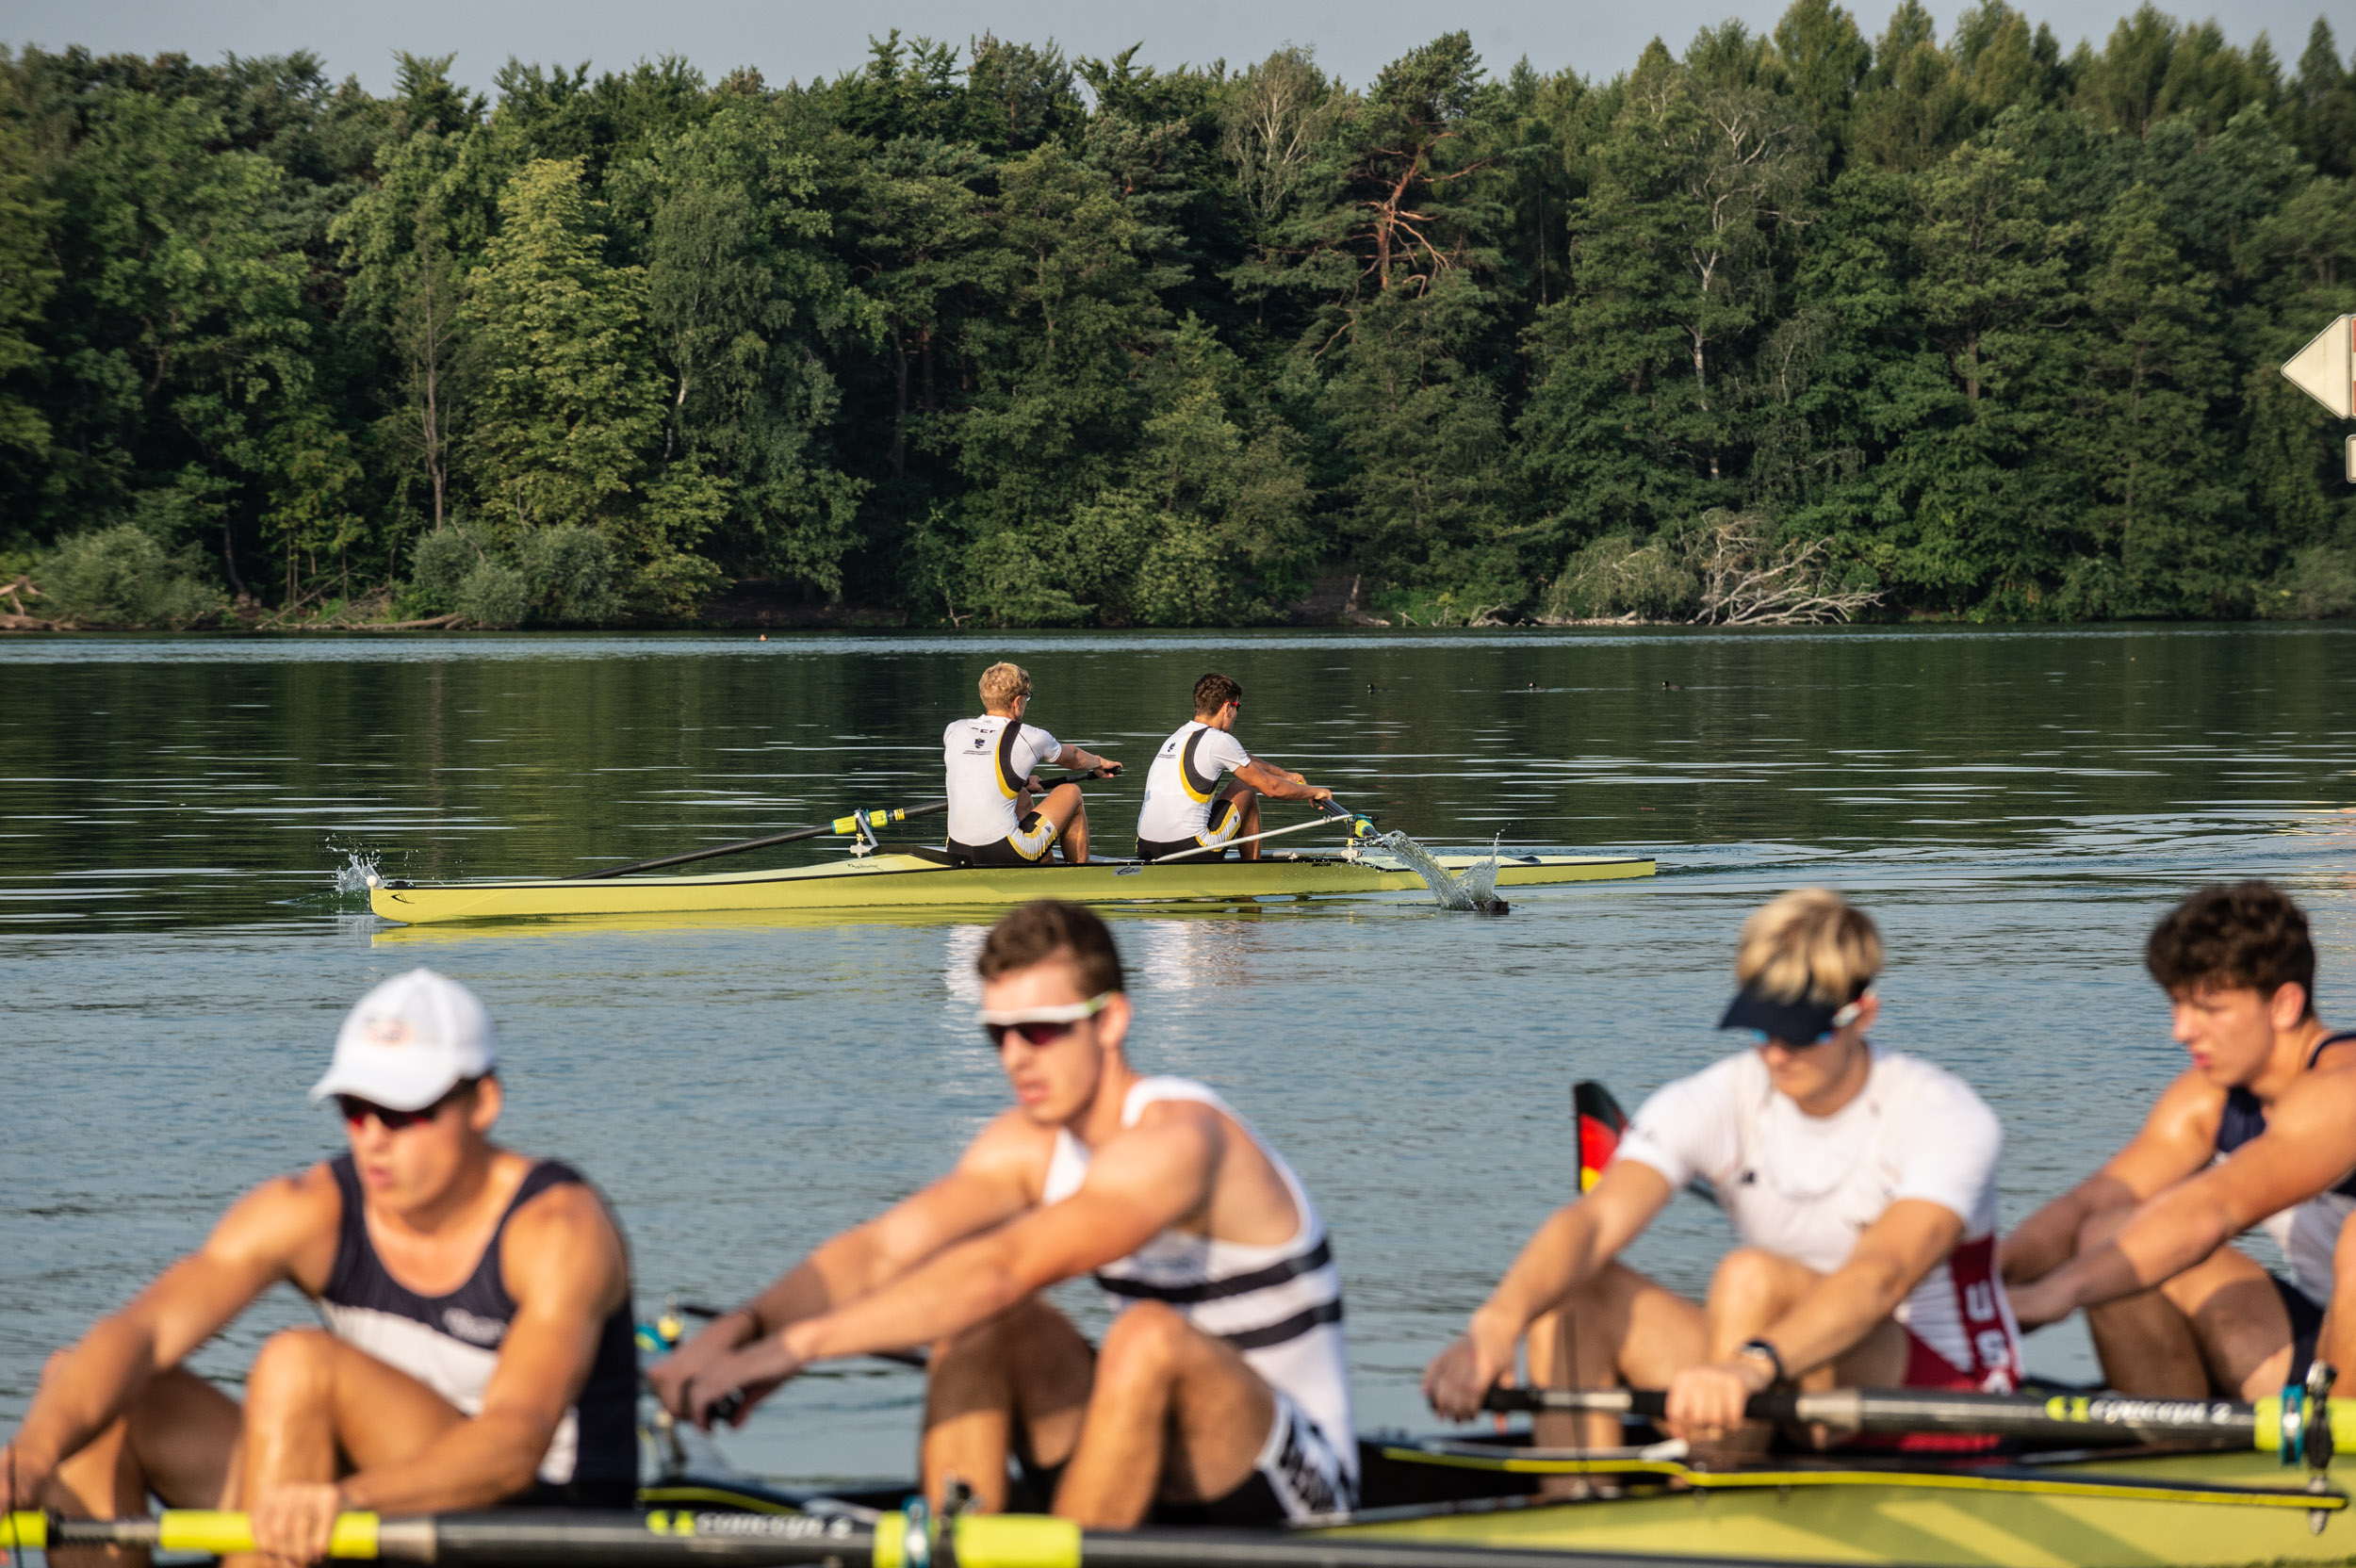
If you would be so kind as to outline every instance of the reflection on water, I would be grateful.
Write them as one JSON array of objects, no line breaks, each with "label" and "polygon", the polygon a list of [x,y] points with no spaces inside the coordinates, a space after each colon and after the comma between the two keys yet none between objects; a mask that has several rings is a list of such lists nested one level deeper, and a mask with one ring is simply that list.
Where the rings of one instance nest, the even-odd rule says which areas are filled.
[{"label": "reflection on water", "polygon": [[[565,871],[817,822],[853,805],[937,795],[938,734],[996,656],[1027,664],[1049,728],[1138,767],[1088,792],[1098,841],[1125,851],[1142,764],[1213,666],[1248,687],[1244,741],[1432,844],[1657,852],[1659,881],[1520,891],[1502,922],[1446,914],[1424,896],[1117,916],[1137,996],[1139,1065],[1209,1079],[1294,1161],[1326,1210],[1347,1282],[1360,1407],[1367,1425],[1416,1423],[1412,1375],[1458,1325],[1531,1224],[1576,1186],[1567,1086],[1595,1075],[1628,1100],[1713,1057],[1736,925],[1760,898],[1805,879],[1844,887],[1882,918],[1892,953],[1883,1038],[1963,1071],[2006,1119],[2005,1211],[2016,1218],[2123,1138],[2179,1056],[2136,957],[2149,921],[2182,888],[2220,874],[2281,876],[2309,901],[2324,953],[2323,1010],[2339,1022],[2351,954],[2351,634],[2331,629],[1718,635],[945,639],[492,638],[449,641],[0,640],[0,946],[12,1119],[0,1152],[0,1419],[22,1408],[44,1354],[193,1242],[236,1191],[333,1147],[333,1119],[303,1102],[343,1008],[376,978],[427,961],[483,989],[506,1037],[515,1142],[576,1158],[609,1191],[630,1232],[643,1304],[745,1295],[807,1245],[937,1174],[1005,1098],[969,978],[987,913],[603,921],[473,930],[384,928],[335,880],[354,854],[412,877]],[[859,1364],[788,1389],[727,1446],[742,1462],[804,1476],[906,1468],[918,1390],[908,1373]],[[1641,1265],[1698,1289],[1725,1235],[1712,1213],[1680,1200],[1638,1249]],[[203,1354],[227,1375],[300,1303],[279,1300]],[[2037,1365],[2070,1365],[2072,1339],[2033,1339]]]}]

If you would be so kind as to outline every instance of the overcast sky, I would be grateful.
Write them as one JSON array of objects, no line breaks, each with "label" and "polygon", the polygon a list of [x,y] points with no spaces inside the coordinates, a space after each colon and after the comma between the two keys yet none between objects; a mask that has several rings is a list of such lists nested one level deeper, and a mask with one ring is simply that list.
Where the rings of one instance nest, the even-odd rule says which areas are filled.
[{"label": "overcast sky", "polygon": [[[457,53],[459,78],[483,87],[505,58],[615,68],[664,53],[681,54],[713,76],[746,63],[776,84],[840,72],[863,60],[868,36],[892,28],[957,41],[986,30],[1030,42],[1054,39],[1073,54],[1108,55],[1138,42],[1142,61],[1166,66],[1222,58],[1239,66],[1290,41],[1313,46],[1322,64],[1354,85],[1366,83],[1384,62],[1448,27],[1468,27],[1492,70],[1502,71],[1526,53],[1538,67],[1607,76],[1628,66],[1656,34],[1679,50],[1700,26],[1735,14],[1758,27],[1771,27],[1783,0],[1461,0],[1441,8],[1406,0],[888,0],[866,6],[822,0],[7,0],[0,8],[0,39],[52,47],[80,43],[104,52],[182,52],[200,59],[307,48],[322,55],[334,75],[354,74],[374,91],[389,86],[391,52]],[[2296,59],[2319,11],[2332,23],[2344,59],[2356,38],[2356,0],[2238,0],[2215,14],[2236,44],[2267,30],[2285,64]],[[2104,38],[2131,0],[2029,0],[2028,15],[2052,25],[2067,49],[2083,37]],[[1881,31],[1890,5],[1866,0],[1859,23],[1870,38]],[[1955,0],[1930,0],[1944,27],[1961,8]]]}]

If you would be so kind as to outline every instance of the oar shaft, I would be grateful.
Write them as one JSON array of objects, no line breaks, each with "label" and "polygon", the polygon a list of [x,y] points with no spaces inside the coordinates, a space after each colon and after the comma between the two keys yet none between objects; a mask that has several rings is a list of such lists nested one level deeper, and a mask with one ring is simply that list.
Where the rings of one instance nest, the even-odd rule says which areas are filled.
[{"label": "oar shaft", "polygon": [[[872,1529],[841,1517],[674,1511],[602,1512],[534,1509],[399,1519],[350,1513],[338,1519],[336,1557],[464,1568],[770,1568],[833,1561],[853,1568],[907,1568],[909,1523],[904,1514],[885,1514]],[[1147,1528],[1134,1531],[1084,1531],[1069,1521],[1039,1515],[967,1515],[955,1520],[930,1556],[967,1568],[1657,1568],[1658,1560],[1409,1541],[1366,1541],[1238,1530]],[[251,1549],[244,1515],[166,1513],[159,1519],[62,1523],[36,1514],[8,1515],[0,1547],[125,1546],[223,1552]],[[1711,1560],[1679,1559],[1681,1564],[1700,1565]]]},{"label": "oar shaft", "polygon": [[[829,836],[852,836],[859,830],[857,813],[826,824],[685,853],[575,874],[560,880],[604,879]],[[864,813],[870,828],[892,825],[946,810],[948,803],[945,799],[906,808],[881,809]],[[1040,780],[1045,788],[1085,781],[1101,776],[1090,773]]]},{"label": "oar shaft", "polygon": [[1322,817],[1309,822],[1243,837],[1227,840],[1216,845],[1201,846],[1172,853],[1143,863],[1150,865],[1170,864],[1201,856],[1219,854],[1228,848],[1288,834],[1317,829],[1331,829],[1349,826],[1350,822],[1329,817]]},{"label": "oar shaft", "polygon": [[[847,835],[857,832],[856,817],[844,816],[827,824],[695,851],[578,874],[563,879],[582,880],[609,878],[633,873],[659,869],[823,837]],[[866,818],[872,825],[885,825],[946,810],[946,799],[907,808],[870,812]]]},{"label": "oar shaft", "polygon": [[[1814,1393],[1769,1393],[1752,1396],[1745,1413],[1754,1419],[1797,1424],[1819,1423],[1838,1429],[1871,1434],[1927,1432],[1963,1433],[2064,1442],[2078,1446],[2189,1444],[2273,1451],[2281,1445],[2282,1405],[2278,1396],[2251,1405],[2221,1400],[2147,1399],[2115,1395],[2051,1396],[1843,1389]],[[1488,1396],[1487,1408],[1498,1411],[1569,1411],[1660,1417],[1666,1413],[1666,1395],[1657,1390],[1497,1389]],[[2341,1446],[2356,1440],[2356,1403],[2333,1402],[2331,1418],[2335,1439]]]}]

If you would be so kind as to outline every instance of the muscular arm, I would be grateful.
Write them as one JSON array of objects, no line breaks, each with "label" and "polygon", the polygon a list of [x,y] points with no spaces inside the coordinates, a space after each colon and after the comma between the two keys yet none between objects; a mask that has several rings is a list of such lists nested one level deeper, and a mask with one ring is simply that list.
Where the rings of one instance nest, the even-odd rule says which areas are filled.
[{"label": "muscular arm", "polygon": [[2188,1070],[2164,1091],[2135,1138],[2090,1176],[2035,1212],[2003,1241],[2001,1262],[2005,1283],[2018,1286],[2039,1279],[2067,1263],[2075,1252],[2080,1230],[2095,1214],[2137,1203],[2197,1172],[2211,1160],[2222,1102],[2221,1093],[2209,1082]]},{"label": "muscular arm", "polygon": [[2147,1198],[2115,1234],[2013,1296],[2015,1308],[2024,1325],[2054,1321],[2077,1308],[2101,1304],[2158,1284],[2206,1257],[2219,1246],[2264,1218],[2322,1191],[2356,1168],[2356,1071],[2312,1072],[2266,1109],[2266,1131],[2225,1159]]},{"label": "muscular arm", "polygon": [[1207,1200],[1223,1152],[1224,1136],[1215,1113],[1199,1105],[1157,1106],[1149,1119],[1097,1153],[1081,1189],[1069,1199],[1027,1212],[991,1232],[957,1243],[867,1296],[757,1341],[699,1374],[686,1399],[690,1415],[704,1420],[713,1399],[735,1388],[761,1394],[813,1361],[937,1340],[983,1321],[1048,1284],[1126,1256],[1160,1230],[1196,1211]]},{"label": "muscular arm", "polygon": [[1332,790],[1321,787],[1310,786],[1303,776],[1277,768],[1263,760],[1255,759],[1234,770],[1235,777],[1270,799],[1314,800],[1332,799]]},{"label": "muscular arm", "polygon": [[1066,743],[1055,760],[1056,765],[1112,776],[1121,772],[1121,764],[1073,744]]},{"label": "muscular arm", "polygon": [[1644,1229],[1674,1194],[1667,1180],[1647,1164],[1625,1158],[1609,1166],[1591,1192],[1551,1215],[1526,1244],[1488,1299],[1473,1314],[1466,1334],[1430,1365],[1423,1380],[1424,1393],[1440,1413],[1461,1419],[1476,1413],[1489,1387],[1513,1364],[1514,1348],[1530,1323],[1606,1266]]},{"label": "muscular arm", "polygon": [[230,1208],[199,1250],[175,1263],[121,1311],[99,1321],[48,1375],[0,1462],[0,1498],[9,1507],[31,1507],[55,1466],[77,1451],[123,1413],[153,1377],[179,1364],[271,1284],[290,1277],[306,1246],[323,1235],[332,1248],[334,1187],[323,1167],[300,1175],[270,1182]]},{"label": "muscular arm", "polygon": [[358,1472],[341,1482],[342,1504],[348,1509],[406,1514],[483,1507],[529,1487],[566,1411],[579,1398],[592,1370],[605,1322],[629,1298],[628,1266],[620,1236],[597,1195],[583,1184],[566,1184],[538,1195],[509,1222],[502,1248],[503,1277],[517,1308],[478,1412],[403,1462]]},{"label": "muscular arm", "polygon": [[788,1351],[800,1363],[938,1340],[982,1322],[1049,1285],[1131,1254],[1156,1233],[1206,1203],[1225,1139],[1216,1114],[1199,1106],[1172,1106],[1098,1152],[1080,1189],[1065,1200],[1034,1209],[998,1229],[951,1247],[884,1289],[835,1312],[796,1324],[783,1335]]},{"label": "muscular arm", "polygon": [[1896,1200],[1860,1234],[1848,1261],[1815,1283],[1763,1335],[1775,1347],[1788,1373],[1794,1377],[1841,1356],[1897,1308],[1938,1263],[1952,1252],[1963,1231],[1964,1218],[1941,1204],[1919,1198]]},{"label": "muscular arm", "polygon": [[[946,1246],[1002,1224],[1034,1202],[1037,1172],[1045,1167],[1038,1134],[1010,1113],[983,1132],[951,1172],[874,1219],[828,1239],[760,1294],[748,1306],[724,1315],[648,1372],[649,1383],[664,1408],[683,1416],[688,1383],[744,1345],[865,1298],[907,1274]],[[878,1348],[897,1348],[923,1341],[913,1339]]]}]

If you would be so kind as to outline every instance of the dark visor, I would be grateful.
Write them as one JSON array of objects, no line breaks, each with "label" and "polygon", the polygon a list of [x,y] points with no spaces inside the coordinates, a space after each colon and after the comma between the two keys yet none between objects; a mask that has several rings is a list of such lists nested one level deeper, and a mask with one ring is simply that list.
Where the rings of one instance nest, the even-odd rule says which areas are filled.
[{"label": "dark visor", "polygon": [[1836,1017],[1847,1004],[1843,1002],[1822,1002],[1808,993],[1791,1002],[1774,999],[1753,986],[1746,985],[1733,999],[1720,1021],[1719,1028],[1755,1030],[1771,1038],[1792,1044],[1809,1044],[1834,1031]]}]

